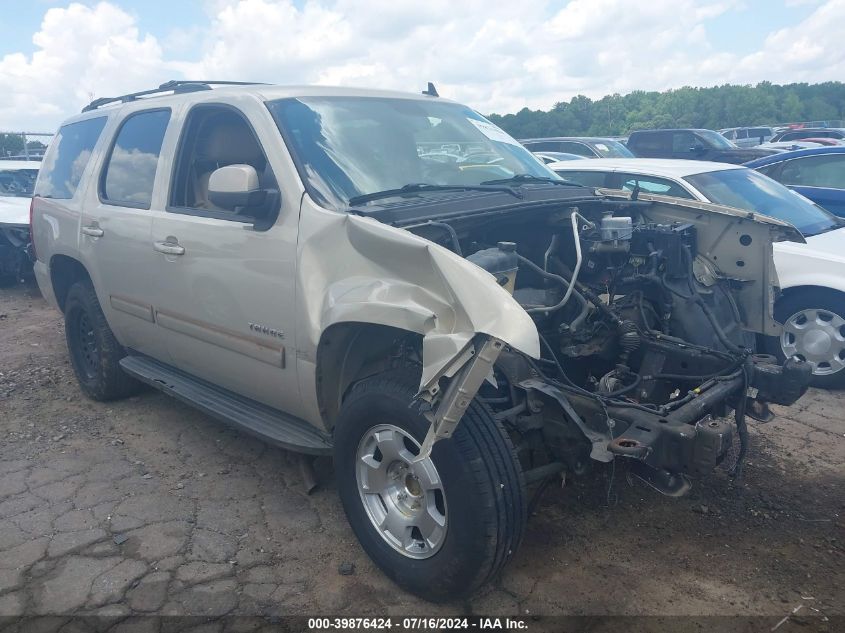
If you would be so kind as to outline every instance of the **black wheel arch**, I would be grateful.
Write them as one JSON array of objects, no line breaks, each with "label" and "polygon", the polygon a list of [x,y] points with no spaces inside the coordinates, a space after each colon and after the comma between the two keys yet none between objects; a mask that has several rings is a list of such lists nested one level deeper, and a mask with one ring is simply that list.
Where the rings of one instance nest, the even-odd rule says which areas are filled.
[{"label": "black wheel arch", "polygon": [[334,324],[326,329],[321,335],[317,350],[316,375],[317,399],[326,429],[333,430],[342,403],[355,384],[366,378],[386,371],[396,359],[397,350],[404,344],[419,351],[421,357],[422,335],[405,329],[379,324],[353,321]]},{"label": "black wheel arch", "polygon": [[77,282],[86,280],[90,282],[92,281],[91,277],[86,268],[78,259],[65,255],[53,255],[50,260],[49,265],[50,277],[53,290],[56,300],[61,311],[64,313],[67,296],[70,289]]}]

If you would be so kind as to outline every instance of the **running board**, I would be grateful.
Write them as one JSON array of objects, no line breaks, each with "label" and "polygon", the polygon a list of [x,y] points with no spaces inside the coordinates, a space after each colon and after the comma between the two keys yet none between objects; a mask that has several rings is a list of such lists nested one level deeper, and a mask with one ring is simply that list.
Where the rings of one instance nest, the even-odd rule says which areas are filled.
[{"label": "running board", "polygon": [[297,452],[318,455],[332,454],[331,438],[305,421],[226,390],[148,357],[140,355],[129,355],[120,360],[120,366],[127,374],[196,408],[211,416],[245,431],[281,448]]}]

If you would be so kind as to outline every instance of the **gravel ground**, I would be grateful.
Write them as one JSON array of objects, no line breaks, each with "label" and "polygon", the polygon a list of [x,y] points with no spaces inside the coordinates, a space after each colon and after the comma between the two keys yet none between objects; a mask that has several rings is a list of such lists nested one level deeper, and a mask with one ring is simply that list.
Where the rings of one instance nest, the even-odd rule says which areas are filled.
[{"label": "gravel ground", "polygon": [[[61,316],[49,309],[35,288],[23,286],[0,292],[0,614],[182,614],[212,616],[230,614],[446,615],[450,614],[551,615],[785,615],[800,604],[804,615],[845,616],[845,395],[813,389],[794,407],[777,409],[777,419],[766,425],[752,423],[750,457],[741,484],[718,472],[682,499],[668,499],[628,479],[620,466],[609,490],[610,471],[545,492],[531,521],[520,554],[496,584],[467,602],[433,606],[400,591],[369,562],[347,525],[332,480],[330,462],[320,462],[322,486],[309,496],[304,491],[295,456],[238,433],[153,390],[121,402],[102,404],[85,399],[78,389],[67,357]],[[339,566],[352,563],[352,575],[340,575]]]}]

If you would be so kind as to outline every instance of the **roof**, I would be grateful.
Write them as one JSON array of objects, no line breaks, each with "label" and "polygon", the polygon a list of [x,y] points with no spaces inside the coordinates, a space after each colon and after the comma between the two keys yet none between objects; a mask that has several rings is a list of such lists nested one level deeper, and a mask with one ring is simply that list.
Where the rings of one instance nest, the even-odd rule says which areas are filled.
[{"label": "roof", "polygon": [[701,173],[744,168],[744,166],[718,162],[669,159],[625,158],[598,158],[585,161],[562,161],[548,164],[547,167],[555,171],[561,170],[584,171],[623,171],[643,175],[661,176],[668,178],[680,178]]},{"label": "roof", "polygon": [[759,128],[774,129],[769,125],[753,125],[751,126],[742,126],[726,128],[721,129],[717,130],[719,133],[736,130],[758,129]]},{"label": "roof", "polygon": [[845,131],[845,128],[831,127],[803,127],[799,128],[787,128],[781,131],[782,134],[797,132],[817,132],[840,131]]},{"label": "roof", "polygon": [[754,168],[787,160],[805,156],[809,156],[831,154],[845,154],[845,146],[824,146],[783,152],[751,161],[744,165]]},{"label": "roof", "polygon": [[7,171],[29,169],[39,170],[42,162],[33,160],[29,161],[13,160],[8,161],[6,160],[0,160],[0,171]]},{"label": "roof", "polygon": [[708,132],[713,131],[708,129],[700,128],[662,128],[658,129],[654,129],[636,130],[630,133],[629,137],[635,134],[652,133],[675,132]]},{"label": "roof", "polygon": [[147,99],[163,99],[200,100],[196,98],[213,90],[226,93],[251,94],[267,99],[274,99],[290,97],[321,96],[336,96],[387,97],[424,100],[433,97],[428,94],[370,89],[324,86],[285,86],[256,83],[184,81],[164,83],[157,88],[113,97],[103,97],[96,99],[83,109],[85,113],[107,105],[143,101]]},{"label": "roof", "polygon": [[[192,103],[200,103],[213,100],[219,95],[249,95],[261,101],[267,101],[286,98],[313,97],[364,97],[418,100],[435,99],[439,102],[456,103],[451,100],[419,93],[370,89],[330,86],[288,86],[265,84],[223,84],[219,82],[208,82],[208,86],[201,89],[184,89],[175,92],[165,84],[159,88],[126,95],[96,99],[83,109],[82,113],[70,117],[63,121],[62,126],[92,118],[111,115],[124,107],[138,109],[149,107],[166,107],[187,102]],[[199,81],[188,83],[194,86],[206,83]]]},{"label": "roof", "polygon": [[559,136],[557,137],[543,137],[519,139],[520,143],[551,141],[570,141],[593,142],[619,142],[618,139],[607,137],[572,136]]}]

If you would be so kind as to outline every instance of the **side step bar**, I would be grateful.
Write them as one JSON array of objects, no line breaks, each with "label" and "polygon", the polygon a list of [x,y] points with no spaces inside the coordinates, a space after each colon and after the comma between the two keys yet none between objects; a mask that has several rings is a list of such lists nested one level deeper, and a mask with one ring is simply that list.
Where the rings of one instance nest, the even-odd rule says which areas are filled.
[{"label": "side step bar", "polygon": [[130,355],[120,361],[121,368],[131,376],[184,402],[212,416],[284,449],[307,454],[320,455],[331,454],[332,444],[329,436],[321,432],[305,421],[216,386],[148,357],[140,355]]}]

